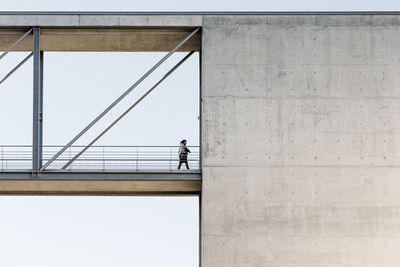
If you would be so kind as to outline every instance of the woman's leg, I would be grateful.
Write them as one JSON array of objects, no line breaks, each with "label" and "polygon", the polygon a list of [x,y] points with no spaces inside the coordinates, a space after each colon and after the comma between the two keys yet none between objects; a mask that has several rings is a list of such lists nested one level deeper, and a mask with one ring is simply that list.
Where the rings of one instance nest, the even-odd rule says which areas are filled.
[{"label": "woman's leg", "polygon": [[184,163],[185,163],[187,169],[189,169],[187,161],[187,154],[185,153],[181,153],[179,159],[180,157],[180,160],[178,168],[179,170],[183,162]]},{"label": "woman's leg", "polygon": [[189,167],[187,159],[185,161],[186,168],[189,169]]},{"label": "woman's leg", "polygon": [[180,169],[183,162],[181,158],[180,158],[178,166],[178,169]]}]

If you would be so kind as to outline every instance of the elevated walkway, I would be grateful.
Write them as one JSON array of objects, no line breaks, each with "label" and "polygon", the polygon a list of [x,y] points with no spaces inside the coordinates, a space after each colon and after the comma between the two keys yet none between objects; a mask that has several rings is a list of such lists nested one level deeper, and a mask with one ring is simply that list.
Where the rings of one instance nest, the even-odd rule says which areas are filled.
[{"label": "elevated walkway", "polygon": [[[200,48],[201,40],[201,31],[198,20],[192,21],[191,17],[179,18],[179,25],[169,16],[164,17],[162,23],[157,27],[159,18],[152,22],[146,18],[140,21],[146,24],[124,25],[114,26],[103,24],[80,27],[83,17],[75,17],[70,25],[53,25],[59,18],[47,17],[49,23],[44,23],[41,16],[32,17],[18,16],[23,21],[8,24],[10,18],[3,12],[0,16],[0,50],[5,50],[0,55],[0,60],[12,51],[33,51],[0,79],[0,84],[5,81],[32,57],[33,61],[33,87],[32,146],[0,146],[0,194],[124,194],[195,193],[200,191],[201,178],[199,154],[199,147],[191,147],[192,153],[188,159],[191,170],[178,170],[178,147],[164,146],[155,147],[149,146],[94,146],[95,143],[154,90]],[[43,93],[44,53],[47,51],[169,51],[165,55],[68,142],[62,146],[43,146],[43,106],[44,102]],[[84,146],[76,146],[77,141],[168,59],[177,51],[189,52],[133,103]],[[168,27],[164,27],[165,22],[173,23]],[[98,44],[105,44],[100,48]]]},{"label": "elevated walkway", "polygon": [[[72,146],[47,169],[39,172],[32,171],[32,146],[26,145],[1,145],[0,150],[0,194],[36,194],[54,194],[115,195],[164,195],[198,194],[201,190],[201,177],[199,147],[195,146],[189,148],[192,152],[188,158],[190,170],[186,170],[184,166],[178,171],[177,167],[179,162],[177,146],[92,146],[85,153],[66,169],[62,169],[63,165],[71,159],[83,146]],[[43,161],[47,161],[61,146],[43,146]]]},{"label": "elevated walkway", "polygon": [[[150,172],[172,172],[176,170],[179,162],[178,153],[179,146],[92,146],[86,151],[70,165],[66,168],[62,169],[64,165],[72,159],[84,146],[71,146],[46,169],[39,173],[51,172],[64,170],[69,171],[100,172],[121,172],[125,173]],[[32,146],[28,145],[0,145],[0,172],[28,171],[32,172]],[[191,151],[188,157],[188,162],[191,170],[200,171],[200,158],[198,146],[187,146]],[[58,145],[43,146],[43,152],[42,161],[46,162],[64,146]],[[182,173],[181,169],[178,173]]]}]

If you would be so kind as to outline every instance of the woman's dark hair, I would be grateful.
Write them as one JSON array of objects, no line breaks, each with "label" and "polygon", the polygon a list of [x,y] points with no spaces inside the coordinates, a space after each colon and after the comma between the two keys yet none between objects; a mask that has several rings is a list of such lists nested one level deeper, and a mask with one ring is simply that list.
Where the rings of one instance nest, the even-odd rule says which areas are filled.
[{"label": "woman's dark hair", "polygon": [[186,142],[188,141],[184,139],[179,143],[182,144],[185,142]]}]

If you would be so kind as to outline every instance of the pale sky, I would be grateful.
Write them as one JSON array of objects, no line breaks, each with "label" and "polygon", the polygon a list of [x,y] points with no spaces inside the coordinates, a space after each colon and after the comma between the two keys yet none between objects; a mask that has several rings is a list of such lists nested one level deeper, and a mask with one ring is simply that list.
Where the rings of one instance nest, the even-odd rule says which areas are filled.
[{"label": "pale sky", "polygon": [[128,267],[136,266],[145,267],[198,267],[198,197],[94,197],[74,196],[64,197],[22,196],[18,197],[0,196],[0,266],[9,267]]},{"label": "pale sky", "polygon": [[67,11],[65,10],[82,11],[314,11],[323,10],[327,11],[340,10],[368,10],[372,11],[377,10],[400,10],[400,2],[393,0],[337,0],[333,1],[329,0],[249,0],[245,1],[241,0],[219,0],[221,1],[209,0],[196,1],[174,0],[163,1],[157,0],[138,1],[116,0],[111,1],[101,0],[74,0],[64,1],[42,0],[31,1],[27,0],[12,1],[10,0],[2,0],[1,7],[2,10],[39,10],[43,11],[48,10]]},{"label": "pale sky", "polygon": [[[87,125],[159,60],[163,57],[166,53],[98,53],[44,52],[44,144],[49,145],[64,145]],[[199,54],[195,53],[156,89],[95,144],[100,145],[178,145],[182,138],[188,139],[189,145],[198,145],[199,103]],[[0,144],[32,144],[32,58],[0,86],[0,113],[4,127],[0,133]],[[86,144],[117,117],[146,91],[187,53],[176,53],[109,113],[76,144]],[[3,76],[29,53],[15,52],[9,54],[0,61],[0,75]]]},{"label": "pale sky", "polygon": [[[0,266],[15,267],[52,267],[56,266],[93,267],[122,267],[129,266],[152,267],[198,267],[198,197],[32,197],[2,196],[0,200]],[[45,53],[45,77],[44,144],[61,144],[66,142],[130,85],[153,64],[162,57],[163,53],[141,54],[137,53],[51,53]],[[176,145],[181,138],[187,138],[192,145],[198,145],[198,55],[196,54],[175,73],[141,105],[118,124],[116,128],[100,140],[99,144],[162,145]],[[65,1],[43,0],[1,0],[0,11],[393,11],[400,10],[400,1],[380,0],[325,0],[276,0],[272,1],[214,0],[191,1],[175,0],[162,1],[158,0],[137,1],[117,0],[71,0]],[[3,125],[0,135],[0,144],[31,144],[32,68],[29,62],[6,83],[0,86],[0,117]],[[24,53],[12,53],[0,62],[0,76],[4,75],[18,60],[24,57]],[[176,54],[156,76],[125,102],[125,108],[147,86],[181,58],[184,54]],[[80,142],[86,143],[93,133]],[[123,109],[123,105],[114,115]]]}]

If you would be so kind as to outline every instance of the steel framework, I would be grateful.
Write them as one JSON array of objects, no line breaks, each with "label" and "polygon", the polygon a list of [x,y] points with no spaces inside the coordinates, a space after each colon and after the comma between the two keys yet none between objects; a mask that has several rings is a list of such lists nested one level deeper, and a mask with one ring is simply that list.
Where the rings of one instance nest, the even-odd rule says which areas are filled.
[{"label": "steel framework", "polygon": [[[69,149],[69,153],[74,143],[99,121],[123,99],[149,76],[164,62],[199,31],[200,27],[195,29],[180,42],[140,78],[120,96],[114,101],[90,123],[65,145],[60,148],[52,157],[48,157],[48,150],[44,158],[43,152],[43,69],[44,59],[40,44],[40,27],[32,27],[0,55],[0,60],[5,57],[8,53],[27,37],[31,34],[33,35],[33,51],[27,56],[0,80],[0,85],[6,80],[25,63],[33,56],[33,126],[31,154],[31,162],[32,166],[31,170],[6,170],[2,167],[2,174],[0,178],[3,176],[12,178],[16,172],[19,176],[23,173],[30,178],[39,177],[44,177],[46,172],[49,172],[52,178],[55,174],[54,170],[46,170],[52,164],[65,152]],[[127,114],[192,55],[195,51],[191,51],[173,67],[156,83],[144,94],[87,145],[82,147],[76,146],[74,151],[75,155],[73,157],[69,156],[67,161],[57,172],[67,169],[71,170],[70,166],[98,140]],[[197,170],[190,172],[197,174],[200,172],[198,167]],[[43,164],[43,159],[47,159],[47,163]],[[136,158],[136,165],[140,159]],[[94,172],[102,172],[99,170],[94,170]],[[77,173],[82,174],[82,169]],[[76,152],[76,148],[81,148]],[[140,170],[136,167],[136,172]],[[2,165],[4,161],[2,157]],[[158,170],[164,172],[166,170]],[[194,160],[199,162],[200,160]]]}]

